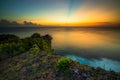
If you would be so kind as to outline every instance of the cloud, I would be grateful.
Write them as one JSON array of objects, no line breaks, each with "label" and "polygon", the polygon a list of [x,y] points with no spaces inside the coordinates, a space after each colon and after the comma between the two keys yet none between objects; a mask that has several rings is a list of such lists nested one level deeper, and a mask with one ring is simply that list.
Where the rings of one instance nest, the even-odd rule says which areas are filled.
[{"label": "cloud", "polygon": [[1,19],[0,22],[0,26],[9,26],[7,25],[11,26],[16,25],[20,25],[15,21],[11,22],[7,20],[3,19]]},{"label": "cloud", "polygon": [[36,24],[31,22],[25,21],[24,20],[23,24],[19,24],[18,22],[14,21],[10,22],[10,21],[5,19],[1,19],[0,22],[0,27],[13,27],[11,26],[16,27],[14,26],[18,27],[23,26],[21,27],[30,26],[39,26]]},{"label": "cloud", "polygon": [[24,23],[23,21],[24,25],[35,26],[37,24],[30,22],[24,21]]}]

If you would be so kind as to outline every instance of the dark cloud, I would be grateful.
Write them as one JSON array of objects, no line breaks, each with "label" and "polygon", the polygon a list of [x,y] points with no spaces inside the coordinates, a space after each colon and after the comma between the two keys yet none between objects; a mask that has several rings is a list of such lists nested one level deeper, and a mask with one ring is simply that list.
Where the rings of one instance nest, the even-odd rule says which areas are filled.
[{"label": "dark cloud", "polygon": [[23,24],[19,24],[18,22],[14,21],[10,22],[10,21],[5,19],[1,19],[0,22],[0,27],[7,27],[11,26],[9,27],[15,26],[19,27],[20,26],[39,26],[36,24],[31,22],[25,21],[24,20]]},{"label": "dark cloud", "polygon": [[35,26],[37,24],[30,22],[24,21],[24,25]]},{"label": "dark cloud", "polygon": [[0,26],[10,26],[19,25],[21,24],[19,24],[15,21],[11,22],[5,19],[1,19],[0,22]]}]

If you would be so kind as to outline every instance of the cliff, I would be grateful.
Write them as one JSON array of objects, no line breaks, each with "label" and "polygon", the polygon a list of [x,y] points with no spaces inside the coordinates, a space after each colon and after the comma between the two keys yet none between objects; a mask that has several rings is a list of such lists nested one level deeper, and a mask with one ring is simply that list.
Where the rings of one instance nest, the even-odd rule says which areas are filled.
[{"label": "cliff", "polygon": [[[0,62],[0,80],[120,80],[120,73],[117,73],[113,71],[105,71],[104,69],[98,68],[89,67],[89,66],[81,64],[68,58],[63,57],[55,53],[51,47],[51,43],[52,37],[51,37],[48,35],[44,36],[40,36],[40,35],[36,33],[31,36],[23,39],[21,39],[14,35],[14,36],[15,39],[11,38],[6,38],[8,39],[2,37],[1,41],[2,41],[0,45],[4,45],[7,47],[4,47],[2,46],[0,55],[2,55],[2,58]],[[19,48],[21,47],[25,50],[21,51],[19,50],[23,50]],[[15,45],[17,44],[23,44],[21,45],[17,45],[17,48]],[[9,35],[9,36],[13,36],[13,35]],[[13,45],[14,42],[14,47]],[[10,53],[11,55],[8,54]],[[4,36],[6,36],[5,34]],[[5,59],[4,57],[5,55]],[[6,54],[3,54],[4,53]],[[13,53],[15,54],[12,54]]]}]

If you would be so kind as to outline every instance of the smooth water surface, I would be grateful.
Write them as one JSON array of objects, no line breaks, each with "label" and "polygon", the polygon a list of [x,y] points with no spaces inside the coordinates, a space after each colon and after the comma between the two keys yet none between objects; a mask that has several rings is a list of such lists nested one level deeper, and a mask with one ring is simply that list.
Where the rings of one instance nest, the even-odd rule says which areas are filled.
[{"label": "smooth water surface", "polygon": [[41,34],[41,35],[50,34],[53,38],[52,42],[52,46],[55,50],[56,53],[61,55],[69,57],[74,60],[76,60],[82,64],[86,64],[90,66],[96,67],[100,67],[105,69],[108,70],[112,69],[113,70],[117,72],[120,72],[120,30],[116,29],[108,28],[110,29],[104,28],[20,28],[16,27],[18,28],[10,28],[8,29],[4,28],[0,28],[0,33],[8,33],[15,34],[21,37],[25,37],[29,36],[34,33],[37,32]]}]

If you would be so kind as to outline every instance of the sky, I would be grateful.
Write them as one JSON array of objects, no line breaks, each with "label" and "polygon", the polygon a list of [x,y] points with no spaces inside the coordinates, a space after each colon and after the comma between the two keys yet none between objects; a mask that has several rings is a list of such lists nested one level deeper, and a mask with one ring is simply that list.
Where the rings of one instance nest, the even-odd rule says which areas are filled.
[{"label": "sky", "polygon": [[5,19],[11,21],[17,21],[17,22],[22,24],[25,21],[29,21],[37,24],[46,25],[52,25],[69,26],[77,26],[86,25],[90,25],[111,24],[115,24],[120,23],[120,0],[0,0],[0,19]]}]

